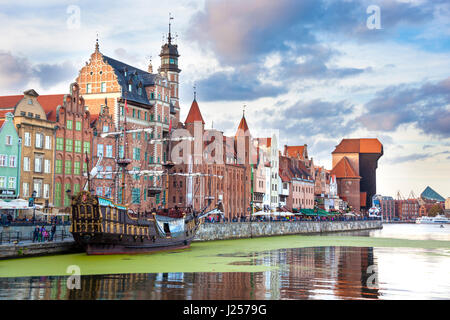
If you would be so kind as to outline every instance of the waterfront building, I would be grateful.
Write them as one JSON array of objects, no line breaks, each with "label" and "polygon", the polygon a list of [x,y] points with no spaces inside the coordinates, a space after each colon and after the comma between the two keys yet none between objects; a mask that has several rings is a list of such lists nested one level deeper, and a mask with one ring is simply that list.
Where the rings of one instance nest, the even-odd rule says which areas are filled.
[{"label": "waterfront building", "polygon": [[369,209],[371,205],[372,198],[376,193],[376,171],[378,160],[383,154],[383,146],[378,139],[343,139],[332,153],[332,173],[336,174],[338,181],[338,186],[339,194],[342,199],[347,200],[349,204],[358,213],[361,209],[365,211]]},{"label": "waterfront building", "polygon": [[399,219],[404,220],[408,220],[415,219],[420,216],[419,215],[419,206],[420,208],[419,201],[416,199],[397,199],[399,200],[395,200],[395,210],[397,214]]},{"label": "waterfront building", "polygon": [[[119,138],[119,155],[131,159],[130,170],[146,170],[163,171],[163,165],[167,160],[167,146],[161,139],[167,138],[170,126],[177,128],[179,121],[179,86],[178,50],[177,45],[173,44],[170,32],[166,43],[161,47],[161,66],[157,73],[153,73],[153,68],[150,62],[147,72],[109,57],[100,52],[98,42],[88,63],[80,71],[77,80],[89,111],[93,116],[98,115],[105,104],[105,98],[114,122],[116,131],[122,129],[126,122],[127,130],[151,128],[152,133],[138,132],[127,135],[126,149],[122,151],[123,140]],[[140,211],[146,208],[166,207],[167,187],[160,176],[135,176],[131,178],[127,176],[124,199],[126,204],[130,204],[133,210]],[[122,195],[118,194],[118,199],[122,200]],[[121,188],[117,191],[121,193]]]},{"label": "waterfront building", "polygon": [[396,205],[396,200],[392,199],[394,198],[390,196],[375,195],[372,202],[372,206],[380,208],[380,212],[383,218],[383,220],[388,221],[392,220],[395,218],[399,218],[399,217],[396,210],[397,206]]},{"label": "waterfront building", "polygon": [[76,83],[72,83],[70,87],[70,94],[64,96],[60,103],[52,112],[50,119],[56,123],[55,152],[54,199],[54,207],[59,209],[68,208],[71,203],[70,195],[79,193],[83,188],[87,181],[87,177],[83,174],[88,172],[86,157],[92,160],[92,145],[93,131],[90,125],[91,120],[89,111],[85,109],[85,102],[83,98],[80,94],[80,86]]},{"label": "waterfront building", "polygon": [[430,187],[428,185],[425,190],[421,193],[420,197],[422,200],[436,202],[440,202],[444,203],[445,202],[445,198],[443,197]]},{"label": "waterfront building", "polygon": [[[266,175],[265,158],[264,151],[258,147],[259,141],[258,139],[253,140],[257,147],[257,153],[258,157],[256,163],[252,167],[252,172],[253,188],[252,192],[253,196],[252,200],[253,204],[254,212],[263,210],[263,206],[266,188]],[[280,200],[281,203],[281,197]]]},{"label": "waterfront building", "polygon": [[47,207],[53,205],[54,142],[56,130],[54,122],[47,118],[52,117],[57,105],[63,101],[63,95],[50,95],[40,96],[34,89],[24,91],[23,95],[0,97],[0,109],[4,110],[13,111],[14,119],[14,124],[17,130],[18,137],[22,141],[20,153],[20,157],[17,161],[20,166],[20,198],[27,199],[35,195],[35,204]]},{"label": "waterfront building", "polygon": [[21,163],[20,165],[21,153],[21,142],[13,122],[14,115],[11,111],[7,111],[6,114],[0,110],[0,115],[3,119],[0,122],[0,199],[15,199],[19,197],[20,185],[20,171]]},{"label": "waterfront building", "polygon": [[[110,114],[106,98],[105,103],[101,108],[99,114],[91,117],[91,125],[93,132],[92,155],[91,167],[98,164],[99,173],[95,177],[91,177],[91,191],[98,195],[113,199],[115,202],[119,202],[118,193],[120,189],[120,182],[119,175],[114,173],[119,170],[116,160],[118,145],[119,135],[108,135],[102,136],[102,134],[107,134],[115,131],[114,121],[112,115]],[[147,196],[144,192],[144,198]]]},{"label": "waterfront building", "polygon": [[280,156],[279,158],[280,168],[280,174],[284,180],[289,180],[289,194],[286,201],[286,206],[288,210],[293,211],[293,210],[297,211],[301,209],[313,209],[315,204],[314,199],[314,180],[310,173],[310,171],[306,166],[303,160],[302,160],[297,157]]}]

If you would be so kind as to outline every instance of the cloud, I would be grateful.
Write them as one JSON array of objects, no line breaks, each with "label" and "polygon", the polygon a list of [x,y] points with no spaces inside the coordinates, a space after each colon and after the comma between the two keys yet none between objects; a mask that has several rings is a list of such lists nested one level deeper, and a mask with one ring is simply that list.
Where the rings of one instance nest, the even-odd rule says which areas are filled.
[{"label": "cloud", "polygon": [[32,75],[31,66],[30,62],[25,57],[19,57],[14,55],[9,52],[0,51],[0,87],[3,90],[15,90],[18,88],[23,88],[29,81],[30,76]]},{"label": "cloud", "polygon": [[331,102],[315,99],[315,100],[304,102],[299,101],[286,108],[281,109],[267,108],[261,111],[261,126],[267,128],[280,130],[280,134],[290,137],[294,137],[311,138],[318,135],[322,135],[328,137],[334,136],[339,137],[346,136],[358,128],[353,120],[347,120],[348,115],[354,111],[354,106],[347,101]]},{"label": "cloud", "polygon": [[365,113],[357,119],[364,126],[371,130],[388,131],[395,131],[401,124],[415,124],[417,128],[427,134],[436,135],[442,137],[450,137],[450,77],[437,82],[427,82],[418,87],[407,85],[390,86],[376,93],[375,97],[365,104]]},{"label": "cloud", "polygon": [[34,80],[38,81],[42,88],[46,89],[63,82],[69,83],[75,79],[77,73],[77,69],[71,62],[67,61],[59,64],[57,63],[53,64],[45,63],[33,65],[26,57],[21,57],[8,52],[0,51],[0,87],[7,92],[22,92],[27,89],[28,84]]}]

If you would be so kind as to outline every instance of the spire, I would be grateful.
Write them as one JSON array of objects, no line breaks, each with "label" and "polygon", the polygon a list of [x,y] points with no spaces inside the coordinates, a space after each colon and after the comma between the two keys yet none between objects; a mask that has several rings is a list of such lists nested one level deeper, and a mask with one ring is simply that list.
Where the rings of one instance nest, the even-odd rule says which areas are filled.
[{"label": "spire", "polygon": [[237,130],[236,136],[244,134],[244,136],[246,132],[249,131],[249,128],[246,121],[245,116],[245,109],[246,105],[244,105],[243,110],[243,115]]},{"label": "spire", "polygon": [[185,124],[197,122],[201,121],[204,125],[205,123],[205,121],[204,121],[199,108],[197,101],[194,98],[194,101],[193,101],[187,117],[185,123]]},{"label": "spire", "polygon": [[171,44],[172,37],[171,36],[171,20],[175,19],[171,16],[171,13],[169,13],[169,28],[168,39],[168,43]]},{"label": "spire", "polygon": [[95,49],[96,52],[99,52],[99,45],[98,36],[98,32],[97,35]]},{"label": "spire", "polygon": [[152,56],[150,56],[149,61],[148,71],[149,73],[153,73],[152,58]]},{"label": "spire", "polygon": [[196,87],[195,83],[193,87],[194,93],[194,101],[196,101]]}]

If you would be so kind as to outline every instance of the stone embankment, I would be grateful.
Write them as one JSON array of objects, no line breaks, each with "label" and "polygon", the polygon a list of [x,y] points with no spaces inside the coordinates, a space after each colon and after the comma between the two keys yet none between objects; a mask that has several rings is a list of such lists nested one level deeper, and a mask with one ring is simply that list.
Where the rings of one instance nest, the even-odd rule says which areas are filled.
[{"label": "stone embankment", "polygon": [[[194,240],[195,241],[206,241],[249,238],[287,235],[302,234],[317,234],[333,232],[353,231],[374,229],[378,229],[382,228],[382,221],[337,221],[333,222],[279,221],[271,222],[251,222],[229,223],[206,223],[202,224]],[[24,241],[0,245],[0,259],[15,258],[30,256],[37,256],[75,252],[79,252],[80,250],[72,239],[69,238],[63,241],[36,243],[29,241]],[[28,233],[27,229],[24,233]]]}]

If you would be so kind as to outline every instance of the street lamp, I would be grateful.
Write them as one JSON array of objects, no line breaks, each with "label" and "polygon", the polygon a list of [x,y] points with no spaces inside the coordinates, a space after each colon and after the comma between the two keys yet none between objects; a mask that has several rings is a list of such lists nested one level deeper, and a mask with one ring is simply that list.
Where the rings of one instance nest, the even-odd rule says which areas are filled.
[{"label": "street lamp", "polygon": [[32,193],[32,197],[30,198],[29,205],[30,203],[33,207],[33,224],[35,221],[35,209],[36,207],[35,202],[35,198],[37,194],[38,193],[34,190]]}]

